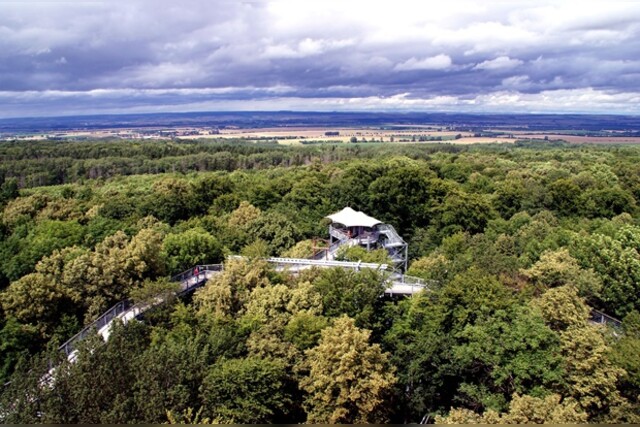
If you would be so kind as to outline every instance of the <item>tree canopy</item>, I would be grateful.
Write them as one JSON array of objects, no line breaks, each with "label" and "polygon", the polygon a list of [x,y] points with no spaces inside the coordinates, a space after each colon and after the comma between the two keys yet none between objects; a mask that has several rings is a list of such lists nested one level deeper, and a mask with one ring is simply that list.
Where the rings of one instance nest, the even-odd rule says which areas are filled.
[{"label": "tree canopy", "polygon": [[[640,149],[634,146],[608,147],[526,143],[474,146],[443,144],[311,144],[295,147],[237,141],[66,142],[0,142],[0,382],[0,420],[13,423],[157,423],[172,422],[299,423],[308,422],[631,423],[640,421],[640,178]],[[430,289],[407,298],[385,294],[389,272],[311,269],[294,274],[276,270],[262,258],[269,256],[313,257],[328,237],[325,217],[349,205],[394,226],[409,244],[409,274],[428,281]],[[106,344],[93,334],[81,342],[75,363],[66,362],[57,347],[122,299],[155,304],[139,321],[116,325]],[[192,294],[177,297],[170,277],[197,265],[223,262],[225,269]],[[390,264],[387,251],[352,247],[339,251],[340,259]],[[623,321],[617,329],[592,323],[588,318],[593,308]],[[42,378],[51,378],[51,387],[42,387]],[[171,296],[158,305],[158,295]]]}]

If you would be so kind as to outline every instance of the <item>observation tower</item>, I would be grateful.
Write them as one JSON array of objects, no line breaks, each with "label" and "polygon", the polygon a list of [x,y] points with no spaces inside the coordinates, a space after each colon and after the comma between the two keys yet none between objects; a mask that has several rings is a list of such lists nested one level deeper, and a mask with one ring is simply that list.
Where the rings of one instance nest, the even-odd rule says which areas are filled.
[{"label": "observation tower", "polygon": [[386,224],[360,211],[355,210],[350,207],[346,207],[340,211],[325,217],[331,220],[329,227],[330,245],[325,256],[329,259],[335,258],[336,253],[340,247],[357,245],[369,250],[384,248],[388,253],[396,270],[406,271],[408,256],[408,245],[390,224]]}]

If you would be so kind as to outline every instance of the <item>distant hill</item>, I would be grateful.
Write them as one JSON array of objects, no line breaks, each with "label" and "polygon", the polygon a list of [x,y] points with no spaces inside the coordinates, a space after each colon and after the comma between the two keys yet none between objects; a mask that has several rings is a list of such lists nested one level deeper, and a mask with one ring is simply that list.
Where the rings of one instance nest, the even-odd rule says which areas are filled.
[{"label": "distant hill", "polygon": [[284,111],[280,112],[207,112],[73,116],[0,119],[0,133],[59,131],[83,129],[91,130],[123,128],[176,127],[192,126],[197,127],[215,127],[234,126],[246,128],[303,126],[316,127],[409,125],[427,125],[476,128],[486,128],[490,127],[514,129],[519,128],[542,131],[555,130],[583,130],[587,131],[616,130],[624,131],[640,130],[640,116],[600,115],[585,115],[571,114],[565,115],[543,114],[512,115],[502,114],[406,113],[345,112],[299,112]]}]

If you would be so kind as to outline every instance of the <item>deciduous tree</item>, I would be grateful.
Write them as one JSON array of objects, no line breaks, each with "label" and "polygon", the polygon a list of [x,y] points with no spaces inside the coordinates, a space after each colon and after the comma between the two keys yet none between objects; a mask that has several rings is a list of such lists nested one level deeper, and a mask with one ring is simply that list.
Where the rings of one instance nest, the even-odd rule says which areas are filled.
[{"label": "deciduous tree", "polygon": [[279,361],[252,357],[238,359],[221,360],[212,366],[203,382],[201,389],[201,397],[204,407],[203,413],[207,416],[223,420],[228,423],[267,423],[280,421],[291,400],[287,387],[284,366]]},{"label": "deciduous tree", "polygon": [[309,372],[308,377],[302,379],[300,387],[308,393],[305,403],[308,423],[381,423],[386,421],[390,393],[396,380],[392,366],[388,362],[388,355],[382,351],[378,345],[369,343],[370,332],[356,327],[354,320],[344,316],[335,320],[333,326],[325,329],[317,346],[306,351],[306,366]]}]

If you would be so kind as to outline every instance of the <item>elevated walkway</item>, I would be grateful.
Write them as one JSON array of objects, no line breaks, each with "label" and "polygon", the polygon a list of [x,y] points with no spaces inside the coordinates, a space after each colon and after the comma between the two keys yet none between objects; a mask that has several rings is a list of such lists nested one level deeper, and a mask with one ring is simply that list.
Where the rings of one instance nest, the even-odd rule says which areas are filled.
[{"label": "elevated walkway", "polygon": [[[160,298],[151,303],[141,304],[135,304],[129,300],[120,301],[83,329],[59,347],[67,356],[71,360],[75,359],[76,348],[77,344],[90,334],[97,333],[106,341],[110,334],[111,326],[116,319],[121,320],[125,324],[141,316],[144,312],[158,304],[164,301]],[[179,289],[176,294],[179,296],[187,293],[205,284],[211,277],[223,271],[223,264],[214,264],[212,265],[198,265],[171,278],[171,282],[179,282]]]},{"label": "elevated walkway", "polygon": [[[387,285],[384,294],[391,295],[410,296],[423,291],[430,291],[434,284],[423,279],[394,272],[385,264],[323,260],[272,257],[266,260],[273,265],[276,271],[284,271],[294,274],[310,268],[342,268],[357,271],[368,269],[382,272]],[[115,320],[120,320],[125,324],[140,317],[146,311],[163,302],[163,298],[159,296],[155,301],[143,304],[133,304],[130,300],[121,301],[105,312],[101,316],[59,347],[66,355],[69,360],[74,361],[77,355],[77,344],[90,334],[96,333],[107,341],[111,332],[111,328]],[[192,291],[204,285],[211,278],[224,271],[224,264],[197,265],[171,278],[172,282],[179,282],[179,289],[175,295],[182,295]],[[591,310],[590,320],[594,323],[602,324],[616,328],[621,327],[621,321],[596,310]]]},{"label": "elevated walkway", "polygon": [[329,268],[338,267],[348,269],[352,269],[358,271],[362,269],[370,269],[387,271],[388,266],[385,264],[354,262],[346,261],[324,260],[325,259],[316,260],[301,258],[287,258],[274,257],[266,259],[270,264],[274,264],[276,271],[281,271],[286,270],[293,272],[314,267],[325,268]]}]

